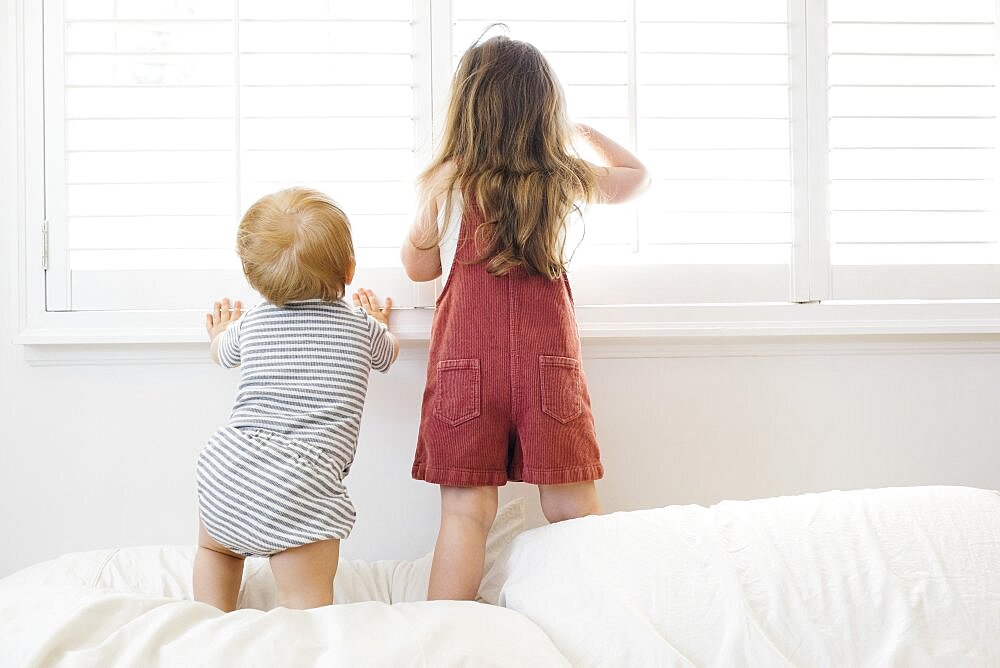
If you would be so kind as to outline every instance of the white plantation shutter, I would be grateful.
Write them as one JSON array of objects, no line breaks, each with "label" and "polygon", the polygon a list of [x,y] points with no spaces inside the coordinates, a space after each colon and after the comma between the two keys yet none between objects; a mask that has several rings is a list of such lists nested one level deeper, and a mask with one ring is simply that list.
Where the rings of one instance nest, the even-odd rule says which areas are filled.
[{"label": "white plantation shutter", "polygon": [[997,28],[995,0],[704,0],[697,2],[646,0],[451,0],[378,0],[352,3],[330,0],[46,0],[30,7],[26,43],[44,52],[43,82],[44,136],[31,126],[31,146],[44,146],[44,197],[38,197],[34,170],[29,189],[47,219],[46,311],[115,311],[99,322],[145,323],[139,310],[160,310],[155,322],[179,322],[221,294],[253,300],[233,248],[242,211],[262,194],[291,185],[313,185],[340,202],[351,218],[360,265],[355,284],[370,286],[404,305],[432,305],[432,290],[409,283],[399,263],[398,246],[412,218],[414,176],[430,156],[432,117],[439,127],[454,64],[490,23],[504,22],[511,37],[534,43],[548,56],[567,91],[570,114],[635,150],[652,171],[653,189],[633,205],[590,207],[570,271],[579,305],[781,303],[792,301],[1000,300],[1000,221],[998,214]]},{"label": "white plantation shutter", "polygon": [[997,118],[996,5],[994,0],[879,0],[829,0],[829,144],[832,295],[835,299],[940,299],[1000,297],[1000,223],[997,205]]},{"label": "white plantation shutter", "polygon": [[[637,66],[637,148],[653,173],[653,189],[640,204],[639,250],[648,260],[676,266],[676,283],[683,285],[694,279],[711,293],[694,295],[701,301],[784,301],[788,299],[792,201],[791,190],[787,3],[783,0],[760,0],[751,3],[734,0],[707,0],[693,4],[637,0],[635,7]],[[686,301],[684,292],[671,288],[663,301]]]},{"label": "white plantation shutter", "polygon": [[779,0],[745,3],[715,0],[697,3],[666,3],[644,0],[637,4],[638,92],[639,144],[654,173],[653,201],[644,206],[641,235],[649,245],[675,261],[729,264],[789,264],[791,208],[786,3]]},{"label": "white plantation shutter", "polygon": [[398,265],[398,246],[411,219],[415,142],[412,1],[384,0],[376,3],[294,0],[277,3],[256,0],[68,0],[47,3],[46,83],[48,212],[51,239],[48,302],[50,310],[161,309],[200,308],[221,294],[256,299],[244,282],[234,250],[236,226],[244,209],[263,194],[296,184],[318,188],[336,199],[351,219],[359,266],[356,282],[392,294],[401,305],[414,304],[415,292]]},{"label": "white plantation shutter", "polygon": [[654,174],[654,188],[635,205],[592,207],[585,215],[585,237],[574,258],[573,279],[579,304],[621,303],[623,298],[640,303],[759,301],[788,300],[791,223],[787,13],[785,0],[748,3],[734,0],[683,3],[643,0],[492,3],[484,0],[455,0],[452,4],[454,60],[493,22],[504,22],[511,38],[527,40],[542,49],[566,88],[570,115],[635,148]]}]

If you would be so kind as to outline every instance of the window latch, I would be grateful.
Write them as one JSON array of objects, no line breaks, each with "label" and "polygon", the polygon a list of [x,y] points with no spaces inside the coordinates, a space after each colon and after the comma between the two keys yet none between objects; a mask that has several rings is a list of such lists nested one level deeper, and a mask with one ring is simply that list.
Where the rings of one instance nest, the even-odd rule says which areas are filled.
[{"label": "window latch", "polygon": [[47,220],[42,220],[42,243],[41,258],[43,271],[47,271],[49,267],[49,225]]}]

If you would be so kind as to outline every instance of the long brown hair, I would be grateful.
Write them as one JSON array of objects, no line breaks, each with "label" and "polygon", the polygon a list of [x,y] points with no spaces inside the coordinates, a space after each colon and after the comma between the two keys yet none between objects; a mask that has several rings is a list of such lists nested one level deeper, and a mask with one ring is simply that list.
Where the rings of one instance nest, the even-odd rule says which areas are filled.
[{"label": "long brown hair", "polygon": [[[444,221],[450,221],[453,191],[456,187],[482,209],[484,221],[475,232],[480,261],[485,261],[487,270],[494,275],[502,275],[521,265],[529,272],[557,279],[563,272],[566,217],[577,208],[577,202],[591,202],[596,196],[595,176],[589,165],[571,150],[572,131],[566,113],[563,91],[544,56],[533,45],[498,35],[470,47],[462,57],[452,82],[449,106],[439,152],[419,178],[420,191],[429,201],[443,192],[446,196]],[[447,165],[451,171],[445,179],[438,179]]]}]

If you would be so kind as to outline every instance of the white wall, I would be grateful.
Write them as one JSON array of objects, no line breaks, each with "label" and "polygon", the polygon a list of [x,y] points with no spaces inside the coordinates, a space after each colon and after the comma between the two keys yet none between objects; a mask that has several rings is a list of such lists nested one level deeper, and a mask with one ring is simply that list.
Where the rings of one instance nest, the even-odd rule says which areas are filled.
[{"label": "white wall", "polygon": [[[1000,487],[1000,359],[989,342],[947,342],[940,346],[876,341],[807,343],[786,341],[748,348],[720,342],[651,345],[585,344],[586,367],[608,474],[599,486],[607,511],[866,486],[949,484]],[[192,466],[201,442],[226,417],[238,375],[203,363],[30,366],[23,348],[8,343],[12,333],[9,318],[4,324],[0,379],[0,575],[59,553],[118,545],[192,542],[196,515]],[[372,558],[416,557],[432,547],[437,519],[436,488],[408,478],[423,382],[424,346],[412,344],[389,376],[373,376],[356,464],[348,481],[360,513],[356,531],[344,546],[346,556]],[[533,488],[513,484],[503,494],[535,494]]]}]

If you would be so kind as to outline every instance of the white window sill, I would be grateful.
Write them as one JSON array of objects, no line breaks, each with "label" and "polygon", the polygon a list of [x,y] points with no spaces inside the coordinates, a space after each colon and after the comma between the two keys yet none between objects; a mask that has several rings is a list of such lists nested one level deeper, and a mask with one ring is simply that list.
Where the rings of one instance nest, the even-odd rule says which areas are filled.
[{"label": "white window sill", "polygon": [[[720,304],[576,307],[581,339],[759,336],[815,336],[901,334],[1000,334],[1000,301],[912,302],[831,302],[807,304]],[[189,326],[181,323],[201,321],[201,313],[171,312],[84,313],[65,312],[42,314],[39,325],[22,328],[13,343],[26,345],[154,343],[198,343],[206,341],[205,330],[199,325]],[[393,332],[403,341],[425,341],[429,339],[434,310],[429,308],[410,308],[393,311]]]},{"label": "white window sill", "polygon": [[[578,306],[577,315],[585,356],[602,357],[807,354],[840,350],[857,351],[931,350],[945,352],[1000,351],[1000,302],[979,302],[772,304],[731,305]],[[185,322],[201,314],[170,314],[157,326],[136,326],[151,314],[132,314],[113,325],[105,324],[119,314],[50,313],[52,326],[25,327],[14,340],[25,347],[25,359],[32,364],[145,363],[178,363],[207,361],[207,338],[201,326],[170,326],[168,321]],[[393,330],[403,343],[403,358],[423,355],[428,342],[433,309],[401,309],[394,313]]]},{"label": "white window sill", "polygon": [[[894,335],[907,334],[1000,334],[1000,301],[950,301],[946,302],[835,302],[800,304],[735,304],[612,306],[581,306],[576,309],[581,339],[607,339],[774,336]],[[203,327],[179,324],[189,321],[200,322],[201,314],[173,313],[64,313],[44,313],[39,319],[48,323],[22,328],[13,343],[25,345],[168,343],[201,343],[207,339]],[[394,311],[393,330],[401,340],[418,342],[429,340],[433,308],[411,308]]]}]

